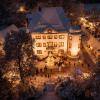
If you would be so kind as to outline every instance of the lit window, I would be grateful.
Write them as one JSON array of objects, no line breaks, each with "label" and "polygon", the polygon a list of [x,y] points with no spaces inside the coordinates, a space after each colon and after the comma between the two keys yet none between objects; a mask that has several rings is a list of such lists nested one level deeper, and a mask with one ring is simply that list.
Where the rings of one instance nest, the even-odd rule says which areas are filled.
[{"label": "lit window", "polygon": [[59,53],[64,54],[64,50],[63,49],[59,49],[58,51]]},{"label": "lit window", "polygon": [[69,41],[69,47],[70,49],[72,45]]},{"label": "lit window", "polygon": [[43,47],[46,47],[46,43],[43,43]]},{"label": "lit window", "polygon": [[37,54],[42,54],[42,50],[37,50]]},{"label": "lit window", "polygon": [[36,39],[41,39],[41,36],[39,34],[37,37],[36,35]]},{"label": "lit window", "polygon": [[79,43],[78,48],[80,48],[80,44]]},{"label": "lit window", "polygon": [[57,47],[57,42],[55,42],[53,43],[54,47]]},{"label": "lit window", "polygon": [[78,39],[81,40],[81,37]]},{"label": "lit window", "polygon": [[72,52],[68,51],[68,55],[71,55],[71,53]]},{"label": "lit window", "polygon": [[48,47],[52,47],[53,46],[53,42],[47,42]]},{"label": "lit window", "polygon": [[59,35],[59,39],[64,39],[64,35]]},{"label": "lit window", "polygon": [[64,47],[64,42],[59,42],[59,47]]},{"label": "lit window", "polygon": [[42,43],[36,43],[37,48],[38,47],[42,47]]},{"label": "lit window", "polygon": [[70,36],[69,39],[72,40],[72,36]]},{"label": "lit window", "polygon": [[59,37],[56,35],[54,35],[54,39],[57,39]]},{"label": "lit window", "polygon": [[48,35],[47,37],[48,39],[52,39],[54,37],[52,35]]},{"label": "lit window", "polygon": [[46,40],[46,36],[45,35],[42,36],[44,40],[45,38]]}]

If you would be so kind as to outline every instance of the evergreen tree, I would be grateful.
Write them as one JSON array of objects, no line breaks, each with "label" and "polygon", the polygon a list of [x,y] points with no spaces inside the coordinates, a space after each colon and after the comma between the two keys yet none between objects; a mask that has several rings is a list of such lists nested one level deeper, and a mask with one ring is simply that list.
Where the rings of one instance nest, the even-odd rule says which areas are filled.
[{"label": "evergreen tree", "polygon": [[24,78],[28,76],[33,75],[35,70],[33,64],[33,60],[32,62],[33,58],[32,60],[33,55],[33,51],[32,49],[33,43],[30,33],[26,33],[25,31],[20,31],[18,32],[14,32],[8,33],[8,34],[5,39],[5,43],[4,48],[6,56],[5,54],[5,56],[7,61],[10,60],[8,61],[16,60],[16,62],[18,66],[20,74],[21,79],[24,83]]},{"label": "evergreen tree", "polygon": [[19,56],[20,58],[20,62],[19,60],[20,64],[19,64],[23,71],[23,76],[25,77],[26,76],[30,76],[31,73],[31,76],[34,72],[34,68],[32,62],[33,52],[32,48],[33,44],[32,43],[32,39],[30,33],[26,33],[25,31],[20,31],[19,36],[18,34],[19,46],[19,50],[18,54],[20,52]]},{"label": "evergreen tree", "polygon": [[17,46],[18,42],[17,39],[17,32],[11,31],[13,32],[8,33],[6,37],[5,37],[4,50],[6,55],[5,56],[7,60],[10,60],[18,58],[17,57]]}]

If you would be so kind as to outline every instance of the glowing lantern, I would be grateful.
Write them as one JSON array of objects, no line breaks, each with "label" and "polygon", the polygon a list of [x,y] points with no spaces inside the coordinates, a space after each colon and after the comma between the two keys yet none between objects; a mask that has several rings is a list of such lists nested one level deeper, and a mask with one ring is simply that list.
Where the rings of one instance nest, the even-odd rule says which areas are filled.
[{"label": "glowing lantern", "polygon": [[26,10],[25,11],[25,6],[20,6],[18,10],[20,12],[25,12]]}]

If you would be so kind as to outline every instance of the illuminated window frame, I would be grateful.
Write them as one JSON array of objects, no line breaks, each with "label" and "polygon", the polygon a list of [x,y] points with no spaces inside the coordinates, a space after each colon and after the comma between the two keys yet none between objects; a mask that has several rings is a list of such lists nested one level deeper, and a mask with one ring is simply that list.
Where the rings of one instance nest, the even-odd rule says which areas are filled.
[{"label": "illuminated window frame", "polygon": [[59,42],[59,47],[64,47],[64,42]]},{"label": "illuminated window frame", "polygon": [[53,39],[53,36],[51,35],[47,35],[47,39]]},{"label": "illuminated window frame", "polygon": [[64,54],[64,49],[59,49],[58,51],[59,53]]},{"label": "illuminated window frame", "polygon": [[43,47],[46,47],[46,43],[43,43]]},{"label": "illuminated window frame", "polygon": [[36,47],[42,47],[42,43],[36,43]]},{"label": "illuminated window frame", "polygon": [[54,35],[54,39],[57,39],[58,37],[58,35]]},{"label": "illuminated window frame", "polygon": [[37,50],[37,54],[42,54],[42,50]]},{"label": "illuminated window frame", "polygon": [[79,40],[81,40],[81,37],[79,37]]},{"label": "illuminated window frame", "polygon": [[64,35],[59,35],[59,39],[64,39]]},{"label": "illuminated window frame", "polygon": [[78,48],[80,49],[80,44],[78,44]]},{"label": "illuminated window frame", "polygon": [[54,42],[53,45],[55,47],[57,47],[57,42]]},{"label": "illuminated window frame", "polygon": [[49,47],[53,47],[53,42],[47,42],[47,46]]},{"label": "illuminated window frame", "polygon": [[46,35],[43,35],[42,38],[45,39],[46,39]]},{"label": "illuminated window frame", "polygon": [[41,39],[41,35],[36,35],[38,36],[35,36],[36,39]]},{"label": "illuminated window frame", "polygon": [[71,48],[72,46],[72,45],[69,41],[69,46],[67,47]]}]

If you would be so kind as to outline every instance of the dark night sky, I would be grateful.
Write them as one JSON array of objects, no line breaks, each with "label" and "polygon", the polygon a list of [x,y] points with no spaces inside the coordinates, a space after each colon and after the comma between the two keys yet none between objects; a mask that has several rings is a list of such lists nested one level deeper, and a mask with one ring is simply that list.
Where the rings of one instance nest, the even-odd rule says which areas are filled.
[{"label": "dark night sky", "polygon": [[[83,2],[83,3],[100,3],[100,0],[75,0],[80,2]],[[46,1],[46,0],[33,0],[33,1]],[[28,0],[22,0],[22,1],[28,1]],[[52,1],[57,1],[57,0],[52,0]],[[63,0],[66,1],[66,0]],[[49,1],[47,0],[47,1]],[[68,0],[69,1],[69,0]]]},{"label": "dark night sky", "polygon": [[100,3],[100,0],[76,0],[79,1],[86,3]]}]

